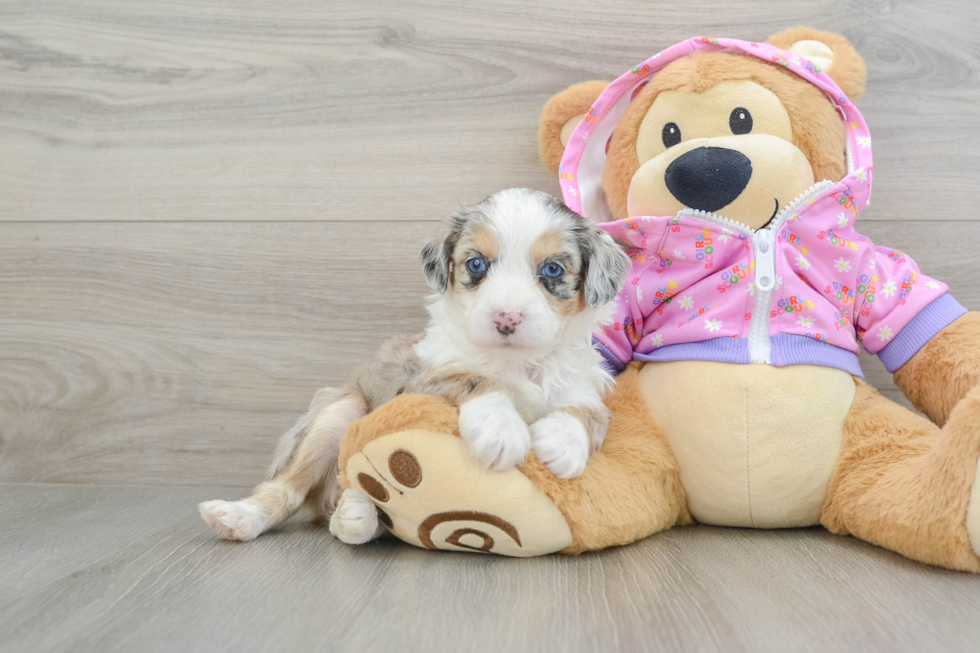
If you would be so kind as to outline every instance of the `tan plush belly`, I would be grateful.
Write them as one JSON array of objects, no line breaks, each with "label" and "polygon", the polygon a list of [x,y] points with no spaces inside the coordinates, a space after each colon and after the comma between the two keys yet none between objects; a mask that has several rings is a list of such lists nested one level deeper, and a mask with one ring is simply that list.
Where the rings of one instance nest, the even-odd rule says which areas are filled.
[{"label": "tan plush belly", "polygon": [[855,393],[854,377],[838,369],[815,366],[794,366],[778,368],[761,364],[742,365],[697,361],[648,363],[640,373],[640,382],[655,421],[663,427],[679,466],[691,513],[700,522],[707,524],[767,528],[807,526],[819,523],[826,487],[839,453],[843,423]]}]

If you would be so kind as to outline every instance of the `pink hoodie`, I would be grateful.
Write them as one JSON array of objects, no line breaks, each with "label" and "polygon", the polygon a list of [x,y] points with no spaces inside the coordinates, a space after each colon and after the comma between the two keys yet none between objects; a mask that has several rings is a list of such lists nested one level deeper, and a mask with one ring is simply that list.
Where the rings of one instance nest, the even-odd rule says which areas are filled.
[{"label": "pink hoodie", "polygon": [[[659,53],[611,83],[576,128],[566,148],[559,175],[566,205],[595,221],[625,247],[633,262],[625,287],[617,298],[614,322],[593,335],[613,371],[623,370],[627,361],[707,360],[733,363],[808,364],[835,367],[863,377],[858,358],[860,342],[869,353],[877,353],[889,371],[896,371],[939,331],[967,311],[950,296],[946,285],[920,273],[918,266],[903,252],[875,245],[854,230],[854,223],[869,199],[873,172],[870,135],[862,115],[832,80],[809,61],[770,45],[722,38],[692,38]],[[687,209],[675,216],[645,216],[613,221],[601,187],[606,145],[617,122],[642,84],[669,62],[697,51],[742,52],[783,66],[825,91],[841,114],[847,128],[847,175],[842,181],[820,181],[780,212],[767,228],[756,230],[713,214]]]}]

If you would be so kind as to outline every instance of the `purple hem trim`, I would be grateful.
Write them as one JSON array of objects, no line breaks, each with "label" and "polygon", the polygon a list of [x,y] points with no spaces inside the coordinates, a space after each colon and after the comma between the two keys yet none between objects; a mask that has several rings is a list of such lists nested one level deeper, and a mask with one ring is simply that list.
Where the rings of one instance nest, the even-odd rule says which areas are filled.
[{"label": "purple hem trim", "polygon": [[749,363],[748,343],[746,339],[729,337],[719,337],[698,342],[675,344],[655,349],[645,354],[634,353],[633,360],[647,362],[665,362],[689,360],[701,360],[731,363]]},{"label": "purple hem trim", "polygon": [[891,342],[878,352],[878,356],[889,372],[893,373],[899,369],[940,331],[968,311],[947,293],[944,293],[923,308],[898,332]]},{"label": "purple hem trim", "polygon": [[854,353],[831,344],[802,335],[781,333],[772,336],[770,340],[772,345],[771,356],[774,366],[781,367],[793,365],[814,365],[837,368],[859,378],[864,378],[858,356]]},{"label": "purple hem trim", "polygon": [[602,366],[604,370],[614,377],[615,377],[626,369],[626,364],[622,361],[607,347],[599,340],[593,337],[592,341],[593,347],[603,357]]}]

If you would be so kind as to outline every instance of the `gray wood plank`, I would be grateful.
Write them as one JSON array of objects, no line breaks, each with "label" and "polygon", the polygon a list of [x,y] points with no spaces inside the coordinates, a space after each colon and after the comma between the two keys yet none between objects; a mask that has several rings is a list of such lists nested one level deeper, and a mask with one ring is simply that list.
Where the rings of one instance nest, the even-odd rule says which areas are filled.
[{"label": "gray wood plank", "polygon": [[455,651],[848,651],[974,651],[980,634],[980,585],[975,577],[928,567],[853,539],[833,536],[820,529],[769,531],[696,527],[674,529],[630,546],[577,557],[554,556],[525,560],[419,550],[391,540],[353,548],[333,540],[326,531],[297,520],[250,543],[220,541],[196,515],[195,502],[217,496],[237,496],[230,488],[117,487],[10,484],[0,488],[0,651],[98,652],[131,651]]},{"label": "gray wood plank", "polygon": [[530,186],[557,193],[557,183],[537,160],[535,140],[538,112],[549,96],[572,83],[594,78],[610,79],[663,48],[690,36],[719,34],[759,40],[796,23],[844,32],[864,55],[870,71],[867,95],[860,103],[874,135],[876,163],[875,206],[866,213],[866,220],[971,219],[980,197],[975,178],[980,166],[980,82],[975,34],[980,28],[980,4],[966,0],[873,3],[826,0],[792,4],[714,0],[682,3],[621,2],[598,9],[590,0],[437,3],[399,0],[367,3],[269,0],[244,4],[227,0],[182,3],[106,0],[88,2],[3,0],[0,13],[0,220],[418,220],[442,213],[447,204],[512,186]]},{"label": "gray wood plank", "polygon": [[[425,327],[422,297],[427,293],[415,254],[436,228],[435,223],[33,223],[0,226],[0,480],[15,481],[248,485],[261,479],[276,438],[302,413],[316,388],[341,382],[349,370],[370,358],[384,337]],[[912,252],[924,271],[948,282],[954,295],[968,307],[980,308],[980,288],[972,280],[980,264],[980,223],[869,223],[863,231],[877,242]],[[865,358],[868,379],[893,399],[905,401],[877,359]]]},{"label": "gray wood plank", "polygon": [[341,382],[353,367],[369,359],[385,337],[400,332],[416,332],[425,326],[423,298],[428,292],[416,257],[423,241],[435,232],[435,223],[187,223],[73,224],[0,225],[0,479],[27,481],[251,484],[263,476],[275,438],[302,414],[317,388]]}]

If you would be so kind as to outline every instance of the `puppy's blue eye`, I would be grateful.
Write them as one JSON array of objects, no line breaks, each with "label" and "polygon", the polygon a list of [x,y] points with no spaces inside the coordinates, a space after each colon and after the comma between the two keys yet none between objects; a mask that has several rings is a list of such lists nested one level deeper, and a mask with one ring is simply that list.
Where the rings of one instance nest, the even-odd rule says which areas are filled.
[{"label": "puppy's blue eye", "polygon": [[554,262],[550,262],[543,267],[541,272],[544,277],[555,279],[561,277],[564,273],[562,266]]},{"label": "puppy's blue eye", "polygon": [[466,263],[468,271],[472,274],[480,274],[486,272],[486,261],[482,258],[471,258]]}]

